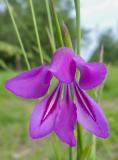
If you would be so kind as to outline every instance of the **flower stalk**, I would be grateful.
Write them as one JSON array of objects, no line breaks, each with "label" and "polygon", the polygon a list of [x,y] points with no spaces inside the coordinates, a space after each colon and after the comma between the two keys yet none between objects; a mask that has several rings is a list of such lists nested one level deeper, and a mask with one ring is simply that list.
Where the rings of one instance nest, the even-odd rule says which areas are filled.
[{"label": "flower stalk", "polygon": [[77,160],[81,160],[81,157],[83,148],[83,144],[82,133],[82,129],[79,123],[77,123]]},{"label": "flower stalk", "polygon": [[69,160],[73,160],[72,152],[72,148],[70,146],[69,148]]},{"label": "flower stalk", "polygon": [[[81,35],[80,20],[80,0],[74,0],[75,4],[76,16],[76,25],[77,39],[77,45],[76,43],[77,47],[76,45],[77,49],[77,54],[80,54],[81,42]],[[83,148],[82,132],[82,129],[79,123],[77,123],[77,160],[81,160],[81,156]]]}]

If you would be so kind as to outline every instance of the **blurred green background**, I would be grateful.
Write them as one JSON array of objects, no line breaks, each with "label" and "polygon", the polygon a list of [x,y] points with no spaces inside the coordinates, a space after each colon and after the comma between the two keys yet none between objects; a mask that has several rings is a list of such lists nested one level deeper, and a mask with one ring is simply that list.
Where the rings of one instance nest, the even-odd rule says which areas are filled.
[{"label": "blurred green background", "polygon": [[[38,100],[27,100],[16,97],[7,91],[4,86],[5,81],[19,72],[26,69],[25,62],[14,30],[13,25],[10,18],[9,13],[4,1],[0,1],[0,160],[57,160],[63,160],[68,159],[67,153],[69,148],[64,144],[60,142],[54,134],[51,134],[50,136],[40,140],[34,141],[31,140],[28,135],[28,124],[30,115],[34,105],[36,104]],[[94,60],[99,61],[99,55],[102,44],[104,47],[104,60],[107,65],[108,69],[108,75],[105,83],[101,101],[101,105],[102,105],[110,124],[110,131],[111,137],[105,140],[97,139],[97,160],[118,160],[118,93],[118,41],[117,37],[113,33],[112,28],[107,29],[109,30],[104,30],[99,36],[96,47],[93,50],[89,61]],[[30,62],[31,66],[36,66],[40,64],[40,58],[37,50],[37,46],[31,13],[29,4],[27,0],[9,0],[12,7],[15,19],[19,29],[22,40]],[[40,34],[41,39],[41,43],[43,47],[44,58],[46,63],[51,59],[52,53],[48,38],[46,31],[46,27],[48,26],[48,22],[46,10],[44,1],[40,0],[33,0],[36,15],[37,19],[38,30]],[[71,0],[65,0],[64,5],[62,0],[55,0],[56,8],[59,18],[61,24],[64,21],[67,25],[69,29],[72,39],[73,44],[74,43],[76,34],[75,29],[75,20],[71,13],[73,10],[73,5]],[[91,43],[91,38],[89,34],[92,30],[83,26],[81,30],[82,30],[82,47],[85,48]],[[91,139],[91,135],[85,132],[85,143],[92,144],[88,137]],[[56,41],[56,46],[59,47],[58,39]],[[54,25],[54,33],[56,38],[56,31]]]}]

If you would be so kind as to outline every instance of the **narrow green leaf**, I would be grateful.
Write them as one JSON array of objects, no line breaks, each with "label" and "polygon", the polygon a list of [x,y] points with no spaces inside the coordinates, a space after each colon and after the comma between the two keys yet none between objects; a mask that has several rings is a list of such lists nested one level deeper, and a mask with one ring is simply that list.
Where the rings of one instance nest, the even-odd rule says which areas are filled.
[{"label": "narrow green leaf", "polygon": [[57,38],[59,41],[60,46],[63,46],[64,45],[62,35],[62,33],[59,21],[57,14],[55,10],[54,2],[55,1],[51,0],[51,6],[53,14],[55,26],[56,28],[56,32]]},{"label": "narrow green leaf", "polygon": [[80,0],[74,0],[75,4],[76,14],[76,26],[77,40],[77,47],[76,45],[77,49],[77,54],[80,54],[81,40],[81,35],[80,22]]},{"label": "narrow green leaf", "polygon": [[46,31],[48,36],[51,47],[51,48],[54,54],[55,49],[52,37],[48,27],[46,27]]},{"label": "narrow green leaf", "polygon": [[37,41],[38,48],[41,61],[42,65],[43,63],[43,57],[41,45],[40,39],[38,31],[37,23],[36,22],[36,18],[35,14],[32,0],[29,0],[30,5],[31,9],[32,16],[34,25],[35,32]]},{"label": "narrow green leaf", "polygon": [[46,7],[48,19],[49,26],[49,30],[51,35],[52,42],[54,50],[56,50],[56,46],[54,37],[53,26],[52,22],[50,9],[49,0],[45,0]]},{"label": "narrow green leaf", "polygon": [[8,4],[8,0],[5,0],[6,4],[8,8],[11,19],[16,33],[18,40],[22,50],[25,60],[26,63],[29,70],[31,68],[29,63],[27,55],[25,51],[24,46],[22,42],[20,34],[16,23],[13,15],[12,9],[9,3]]}]

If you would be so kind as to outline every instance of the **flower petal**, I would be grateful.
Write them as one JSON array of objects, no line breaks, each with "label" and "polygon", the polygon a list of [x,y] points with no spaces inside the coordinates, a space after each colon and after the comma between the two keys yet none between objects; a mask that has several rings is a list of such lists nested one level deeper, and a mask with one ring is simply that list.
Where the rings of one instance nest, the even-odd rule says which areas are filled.
[{"label": "flower petal", "polygon": [[52,77],[52,75],[48,70],[48,66],[44,65],[39,66],[41,67],[37,67],[32,69],[28,71],[26,71],[7,81],[5,85],[7,89],[13,93],[17,96],[19,96],[25,98],[37,98],[43,96],[46,92],[47,91],[50,84],[50,81]]},{"label": "flower petal", "polygon": [[29,133],[31,138],[39,138],[43,137],[47,135],[52,131],[54,127],[54,123],[56,116],[58,108],[58,103],[60,99],[61,88],[58,86],[55,87],[55,88],[49,96],[45,98],[40,102],[37,104],[33,111],[31,115],[30,122]]},{"label": "flower petal", "polygon": [[50,71],[62,82],[64,82],[68,83],[72,82],[75,76],[76,66],[76,65],[73,59],[74,53],[71,49],[67,48],[63,47],[65,48],[59,48],[55,53],[53,57],[52,62],[50,67]]},{"label": "flower petal", "polygon": [[69,95],[68,87],[65,92],[65,96],[63,100],[61,101],[60,106],[60,111],[59,109],[55,124],[55,131],[58,136],[59,136],[62,141],[70,145],[71,146],[75,146],[76,144],[76,142],[74,134],[74,128],[77,118],[76,111],[76,107],[74,103],[72,101]]},{"label": "flower petal", "polygon": [[89,63],[85,63],[85,61],[80,57],[76,58],[78,57],[74,58],[76,62],[76,64],[78,67],[80,71],[80,75],[79,86],[83,89],[91,89],[101,84],[105,78],[106,76],[107,70],[105,64],[101,63],[95,63],[97,62]]},{"label": "flower petal", "polygon": [[77,115],[78,120],[82,126],[90,132],[91,132],[97,136],[99,137],[106,138],[109,136],[109,132],[108,123],[106,118],[102,110],[98,104],[87,94],[77,86],[77,83],[75,87],[74,87],[76,98]]}]

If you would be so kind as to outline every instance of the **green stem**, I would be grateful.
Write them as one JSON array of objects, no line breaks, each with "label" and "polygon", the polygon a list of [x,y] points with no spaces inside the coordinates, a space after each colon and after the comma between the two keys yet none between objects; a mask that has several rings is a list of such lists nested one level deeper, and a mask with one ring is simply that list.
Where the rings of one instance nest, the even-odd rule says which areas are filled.
[{"label": "green stem", "polygon": [[80,0],[74,0],[75,4],[76,12],[76,24],[77,38],[77,54],[80,54],[81,40],[81,35],[80,22]]},{"label": "green stem", "polygon": [[[76,14],[76,25],[77,39],[77,54],[80,54],[81,40],[81,35],[80,20],[80,0],[74,0],[75,4]],[[82,129],[79,123],[77,125],[77,160],[81,160],[82,150],[83,152],[83,146],[82,133]]]},{"label": "green stem", "polygon": [[79,123],[77,123],[77,160],[81,160],[81,157],[83,148],[83,144],[82,133],[82,129]]},{"label": "green stem", "polygon": [[31,67],[29,63],[28,58],[23,45],[19,31],[17,25],[15,21],[15,19],[13,15],[12,9],[10,5],[7,0],[6,1],[6,2],[9,12],[13,25],[18,39],[20,46],[22,50],[22,52],[24,56],[25,61],[28,69],[31,69]]},{"label": "green stem", "polygon": [[49,0],[45,0],[45,1],[47,12],[49,25],[49,28],[52,40],[53,48],[54,52],[56,49],[55,41],[54,37],[53,28],[51,16],[50,9],[49,5],[50,7],[49,2]]},{"label": "green stem", "polygon": [[92,150],[92,160],[95,160],[96,158],[96,136],[93,135],[92,138],[92,147],[93,145]]},{"label": "green stem", "polygon": [[29,0],[30,5],[31,9],[32,16],[34,25],[35,32],[37,41],[38,48],[40,56],[41,62],[43,65],[43,57],[41,45],[40,39],[38,31],[37,23],[36,22],[36,18],[35,14],[32,0]]},{"label": "green stem", "polygon": [[72,154],[72,149],[73,148],[69,147],[69,160],[72,160],[73,159]]}]

